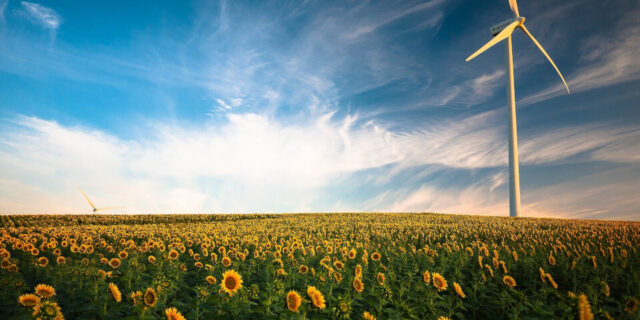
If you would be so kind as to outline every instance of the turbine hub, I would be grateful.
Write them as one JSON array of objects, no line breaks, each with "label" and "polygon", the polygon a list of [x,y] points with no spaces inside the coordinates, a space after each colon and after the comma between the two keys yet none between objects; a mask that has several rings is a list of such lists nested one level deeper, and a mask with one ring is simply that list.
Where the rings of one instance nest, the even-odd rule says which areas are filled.
[{"label": "turbine hub", "polygon": [[499,33],[506,27],[515,21],[520,21],[520,24],[524,23],[525,19],[524,17],[516,17],[514,18],[508,19],[490,28],[490,30],[492,34],[492,36],[496,36]]}]

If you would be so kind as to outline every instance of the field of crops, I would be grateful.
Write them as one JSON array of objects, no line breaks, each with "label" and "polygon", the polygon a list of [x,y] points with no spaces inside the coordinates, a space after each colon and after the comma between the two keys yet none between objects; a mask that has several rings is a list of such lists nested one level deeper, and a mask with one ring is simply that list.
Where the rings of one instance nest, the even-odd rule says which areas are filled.
[{"label": "field of crops", "polygon": [[245,319],[611,319],[639,319],[638,302],[640,295],[640,224],[619,222],[462,216],[427,214],[293,214],[277,215],[4,216],[0,217],[0,287],[0,319]]}]

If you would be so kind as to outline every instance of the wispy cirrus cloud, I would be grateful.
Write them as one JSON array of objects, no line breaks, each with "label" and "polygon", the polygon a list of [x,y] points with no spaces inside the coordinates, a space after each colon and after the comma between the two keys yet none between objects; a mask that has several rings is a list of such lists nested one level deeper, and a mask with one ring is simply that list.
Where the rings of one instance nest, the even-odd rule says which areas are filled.
[{"label": "wispy cirrus cloud", "polygon": [[35,23],[39,24],[45,28],[55,30],[62,24],[63,20],[61,16],[54,10],[34,2],[22,1],[21,4],[28,18]]}]

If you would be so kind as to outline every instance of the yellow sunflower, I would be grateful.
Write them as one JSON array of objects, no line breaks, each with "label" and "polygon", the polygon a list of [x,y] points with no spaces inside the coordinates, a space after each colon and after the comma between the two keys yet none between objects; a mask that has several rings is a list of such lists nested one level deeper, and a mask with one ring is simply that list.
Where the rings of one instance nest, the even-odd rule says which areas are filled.
[{"label": "yellow sunflower", "polygon": [[112,268],[116,269],[117,268],[121,265],[121,263],[120,259],[116,258],[112,258],[109,262],[109,264]]},{"label": "yellow sunflower", "polygon": [[43,301],[35,305],[32,315],[36,317],[36,319],[46,319],[63,320],[64,318],[62,314],[61,309],[56,302],[48,301]]},{"label": "yellow sunflower", "polygon": [[363,314],[363,319],[368,320],[376,320],[376,317],[369,313],[370,312],[364,311]]},{"label": "yellow sunflower", "polygon": [[116,302],[121,302],[121,293],[118,287],[113,283],[109,283],[108,286],[111,294],[113,298]]},{"label": "yellow sunflower", "polygon": [[231,269],[222,274],[223,278],[221,282],[221,288],[225,291],[231,296],[236,293],[238,289],[242,288],[242,277],[235,271]]},{"label": "yellow sunflower", "polygon": [[438,291],[442,291],[446,290],[448,285],[446,280],[443,276],[438,273],[434,273],[433,276],[433,285]]},{"label": "yellow sunflower", "polygon": [[503,283],[508,286],[512,288],[516,286],[516,282],[514,278],[510,276],[506,276],[506,274],[503,278]]},{"label": "yellow sunflower", "polygon": [[577,303],[579,319],[582,320],[593,320],[594,316],[591,310],[591,307],[585,294],[580,294],[578,297],[578,303]]},{"label": "yellow sunflower", "polygon": [[207,276],[206,279],[205,279],[208,284],[212,285],[216,283],[217,281],[218,280],[214,277],[210,275],[211,276]]},{"label": "yellow sunflower", "polygon": [[383,273],[379,272],[376,277],[377,282],[381,285],[384,285],[385,281],[385,275]]},{"label": "yellow sunflower", "polygon": [[429,283],[431,278],[429,271],[425,271],[423,274],[423,280],[425,283]]},{"label": "yellow sunflower", "polygon": [[143,297],[143,300],[146,306],[153,307],[157,302],[157,295],[154,289],[152,288],[147,288],[147,289]]},{"label": "yellow sunflower", "polygon": [[31,294],[24,294],[20,296],[18,300],[21,305],[31,308],[38,304],[41,300],[40,299],[37,295]]},{"label": "yellow sunflower", "polygon": [[185,320],[185,317],[175,308],[168,308],[165,310],[165,314],[167,318],[167,320]]},{"label": "yellow sunflower", "polygon": [[141,302],[142,297],[142,293],[139,291],[135,291],[130,294],[130,297],[132,301],[133,306],[135,306],[140,302]]},{"label": "yellow sunflower", "polygon": [[371,255],[371,259],[374,261],[378,261],[382,258],[381,257],[380,253],[376,252],[373,252]]},{"label": "yellow sunflower", "polygon": [[292,290],[287,293],[286,297],[287,307],[290,311],[295,312],[299,312],[298,309],[300,307],[301,303],[301,297],[296,291]]},{"label": "yellow sunflower", "polygon": [[35,287],[35,293],[39,296],[46,299],[51,297],[55,295],[56,293],[54,288],[48,285],[42,284],[40,284]]},{"label": "yellow sunflower", "polygon": [[222,260],[222,264],[226,267],[230,266],[231,264],[231,260],[228,256],[224,256]]},{"label": "yellow sunflower", "polygon": [[324,296],[316,287],[312,286],[308,286],[307,290],[307,294],[311,300],[314,306],[320,309],[325,309],[326,305]]},{"label": "yellow sunflower", "polygon": [[466,296],[463,291],[461,287],[457,282],[453,282],[453,286],[455,291],[460,297],[464,299]]},{"label": "yellow sunflower", "polygon": [[352,284],[356,292],[360,293],[363,291],[364,287],[362,281],[357,277],[356,276]]}]

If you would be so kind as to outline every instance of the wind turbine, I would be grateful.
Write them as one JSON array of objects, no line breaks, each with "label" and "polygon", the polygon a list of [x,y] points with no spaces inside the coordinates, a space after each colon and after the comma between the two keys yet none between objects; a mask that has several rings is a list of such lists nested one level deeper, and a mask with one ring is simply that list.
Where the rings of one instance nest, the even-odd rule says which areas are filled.
[{"label": "wind turbine", "polygon": [[77,189],[80,191],[91,206],[93,209],[92,211],[94,214],[98,212],[97,211],[109,210],[114,209],[125,208],[123,207],[112,207],[96,208],[96,207],[86,194],[79,188]]},{"label": "wind turbine", "polygon": [[513,65],[512,42],[511,36],[517,27],[524,32],[534,43],[548,60],[554,68],[562,80],[569,94],[569,88],[563,76],[551,58],[545,50],[524,25],[525,18],[520,16],[519,13],[516,0],[509,0],[510,9],[516,16],[492,27],[491,32],[494,37],[465,60],[469,61],[499,42],[506,39],[506,62],[507,84],[507,99],[509,107],[509,158],[510,216],[517,217],[520,213],[521,209],[520,200],[519,167],[517,139],[516,109],[515,102]]}]

